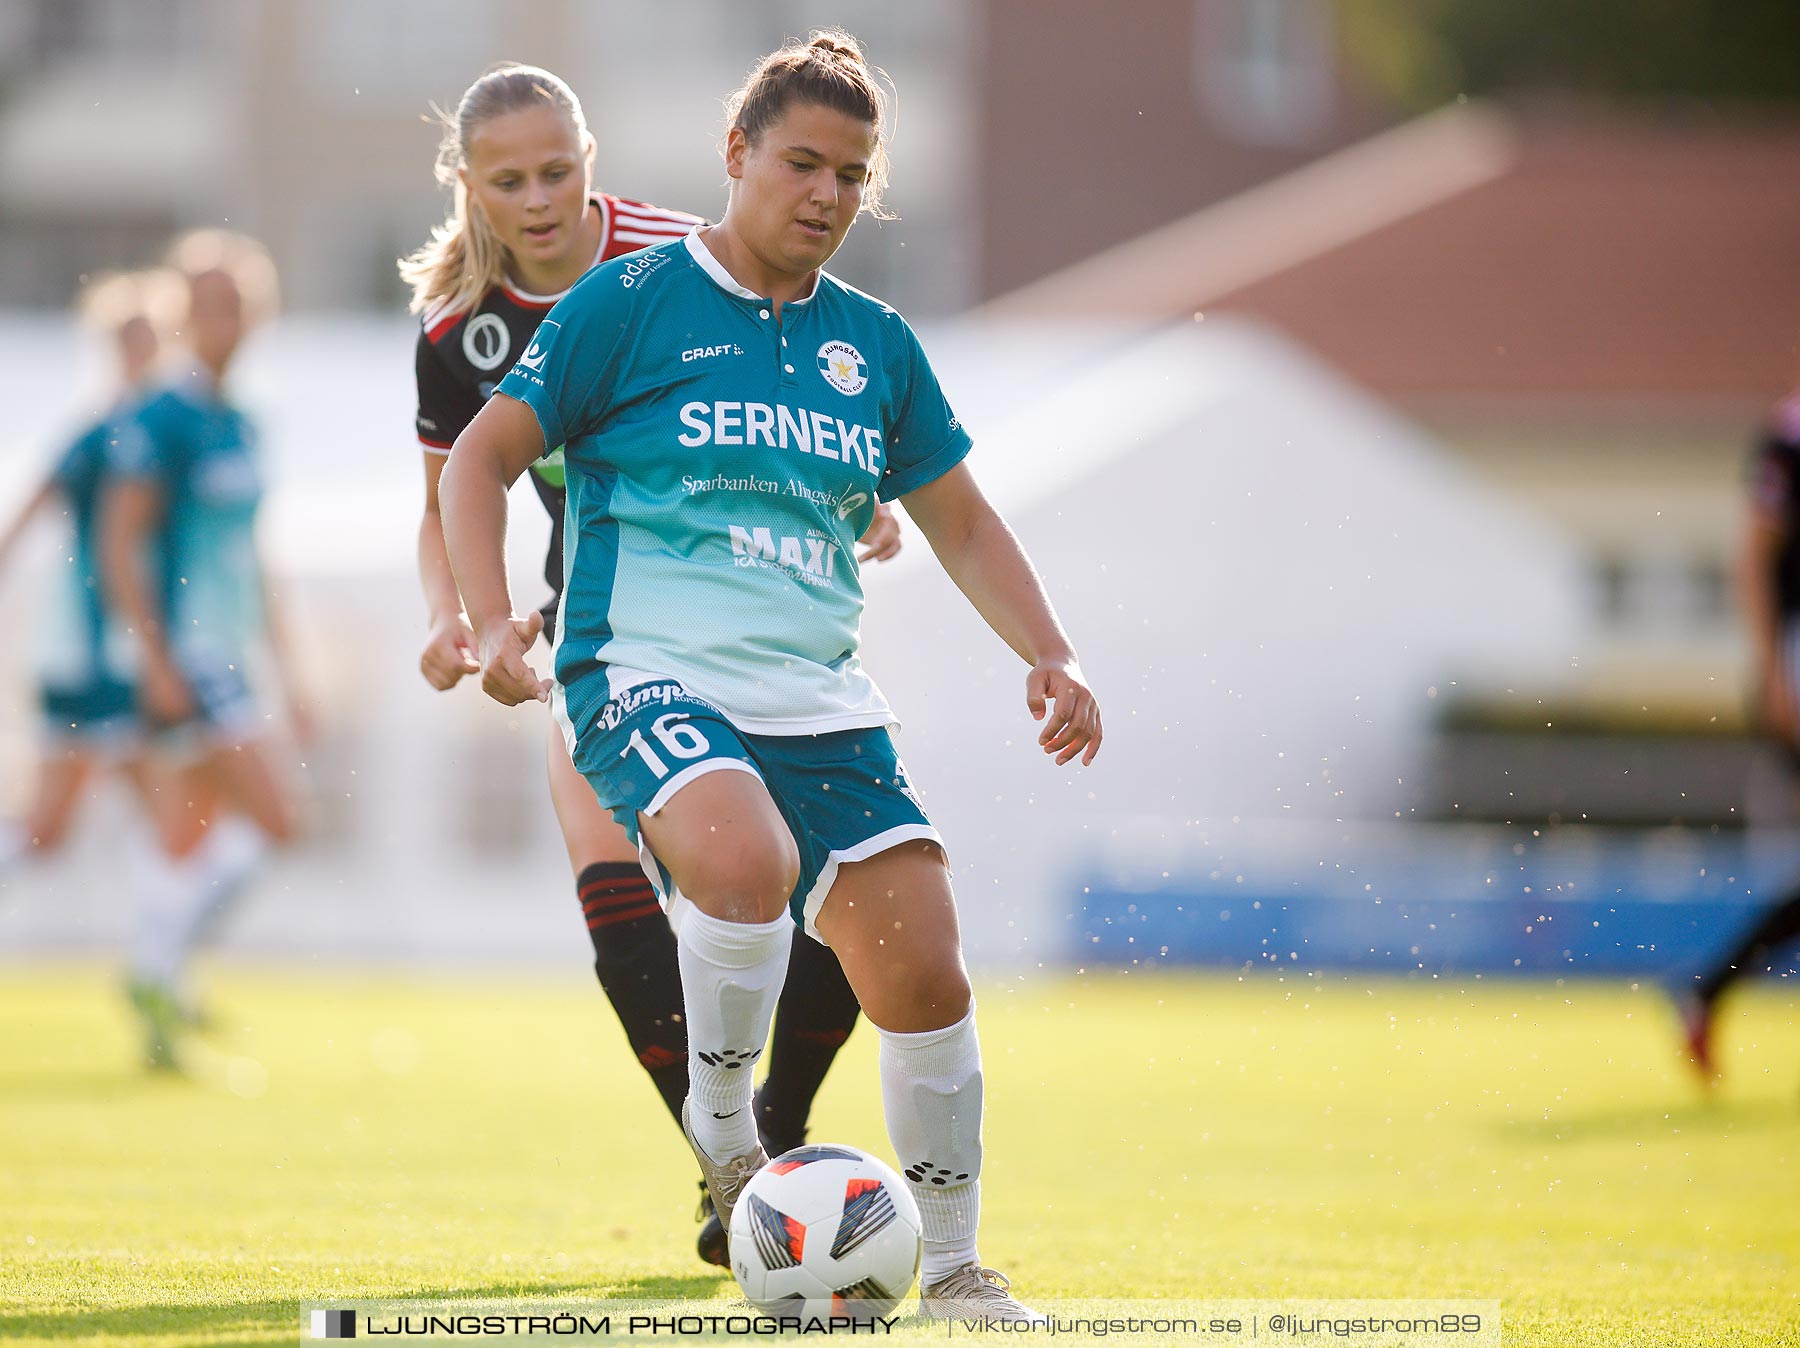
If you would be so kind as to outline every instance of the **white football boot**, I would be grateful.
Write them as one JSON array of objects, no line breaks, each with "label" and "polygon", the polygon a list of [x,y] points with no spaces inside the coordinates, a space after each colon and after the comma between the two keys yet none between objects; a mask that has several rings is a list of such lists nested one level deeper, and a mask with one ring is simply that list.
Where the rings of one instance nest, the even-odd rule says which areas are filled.
[{"label": "white football boot", "polygon": [[920,1318],[930,1320],[984,1320],[1012,1324],[1047,1325],[1049,1318],[1026,1307],[1009,1294],[1009,1280],[1002,1273],[973,1261],[959,1267],[943,1278],[928,1286],[921,1285]]},{"label": "white football boot", "polygon": [[683,1131],[698,1162],[717,1216],[725,1232],[729,1233],[733,1209],[744,1188],[757,1172],[769,1163],[769,1158],[760,1141],[748,1152],[722,1162],[714,1161],[695,1139],[689,1123],[689,1104],[684,1101],[681,1119]]}]

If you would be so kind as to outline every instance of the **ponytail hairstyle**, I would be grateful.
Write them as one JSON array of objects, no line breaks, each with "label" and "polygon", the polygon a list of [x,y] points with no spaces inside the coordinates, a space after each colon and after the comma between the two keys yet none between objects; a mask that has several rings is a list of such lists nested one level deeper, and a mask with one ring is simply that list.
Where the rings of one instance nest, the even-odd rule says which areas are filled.
[{"label": "ponytail hairstyle", "polygon": [[454,190],[454,209],[423,246],[398,262],[401,278],[413,289],[409,309],[418,313],[440,299],[448,299],[447,313],[472,309],[486,292],[502,281],[508,251],[461,180],[460,171],[467,169],[469,144],[481,126],[499,115],[549,104],[565,113],[577,130],[585,152],[591,153],[595,143],[588,129],[580,103],[566,82],[542,68],[505,62],[482,75],[463,94],[453,115],[433,107],[444,130],[433,171],[437,182]]},{"label": "ponytail hairstyle", "polygon": [[752,145],[796,103],[818,104],[872,125],[875,144],[859,209],[880,220],[896,218],[885,210],[881,199],[888,182],[889,163],[886,147],[889,99],[877,79],[887,79],[885,72],[868,64],[857,40],[841,28],[816,29],[805,43],[792,42],[759,61],[743,85],[726,102],[727,129],[741,129]]}]

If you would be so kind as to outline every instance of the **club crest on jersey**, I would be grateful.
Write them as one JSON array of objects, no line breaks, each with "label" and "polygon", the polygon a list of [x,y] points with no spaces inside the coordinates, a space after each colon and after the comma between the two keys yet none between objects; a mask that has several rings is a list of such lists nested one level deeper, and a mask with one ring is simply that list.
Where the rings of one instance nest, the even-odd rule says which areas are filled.
[{"label": "club crest on jersey", "polygon": [[847,342],[832,340],[822,345],[817,354],[817,364],[822,377],[834,388],[846,395],[856,395],[866,387],[868,380],[868,368],[859,351]]},{"label": "club crest on jersey", "polygon": [[503,319],[495,314],[482,314],[471,319],[465,327],[462,338],[462,349],[465,356],[475,368],[485,371],[498,369],[510,353],[511,335]]},{"label": "club crest on jersey", "polygon": [[520,367],[535,373],[541,373],[548,355],[550,345],[560,330],[560,323],[545,319],[539,326],[530,344],[517,362]]}]

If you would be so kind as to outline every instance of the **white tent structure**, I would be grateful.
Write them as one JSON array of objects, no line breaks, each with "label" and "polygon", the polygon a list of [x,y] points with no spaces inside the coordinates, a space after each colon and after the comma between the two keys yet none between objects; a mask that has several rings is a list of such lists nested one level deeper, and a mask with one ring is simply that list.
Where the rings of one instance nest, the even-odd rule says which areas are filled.
[{"label": "white tent structure", "polygon": [[1213,320],[1142,334],[1046,333],[1042,326],[970,324],[943,334],[933,349],[953,401],[978,440],[972,466],[1041,569],[1104,706],[1108,742],[1095,766],[1057,768],[1039,752],[1022,697],[1024,667],[982,624],[921,547],[871,583],[864,658],[903,719],[902,752],[954,854],[970,949],[986,956],[1034,960],[1079,898],[1080,879],[1103,859],[1158,875],[1177,865],[1203,865],[1216,831],[1292,822],[1296,839],[1333,820],[1391,820],[1406,808],[1439,690],[1475,678],[1488,687],[1526,669],[1540,687],[1567,663],[1583,621],[1581,566],[1570,547],[1454,466],[1426,437],[1267,329]]}]

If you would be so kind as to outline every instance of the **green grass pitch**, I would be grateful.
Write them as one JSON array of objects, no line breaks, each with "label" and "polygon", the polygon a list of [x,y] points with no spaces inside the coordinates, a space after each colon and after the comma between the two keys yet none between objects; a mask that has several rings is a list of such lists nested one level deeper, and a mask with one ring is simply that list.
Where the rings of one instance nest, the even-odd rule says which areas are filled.
[{"label": "green grass pitch", "polygon": [[[1667,1009],[1651,986],[1087,973],[987,983],[979,991],[989,1102],[982,1252],[1025,1296],[1162,1298],[1497,1297],[1508,1344],[1800,1344],[1800,988],[1768,984],[1737,996],[1721,1029],[1727,1079],[1709,1098],[1686,1078]],[[353,1298],[511,1298],[545,1306],[633,1295],[733,1299],[734,1283],[692,1256],[693,1168],[597,991],[573,976],[313,974],[234,967],[216,980],[221,1027],[199,1041],[189,1079],[154,1079],[132,1065],[132,1034],[110,973],[92,965],[13,966],[0,973],[0,1338],[21,1344],[206,1344],[297,1342],[302,1304]],[[870,1030],[860,1028],[819,1100],[813,1137],[856,1142],[886,1155]],[[940,1342],[922,1330],[889,1341]]]}]

